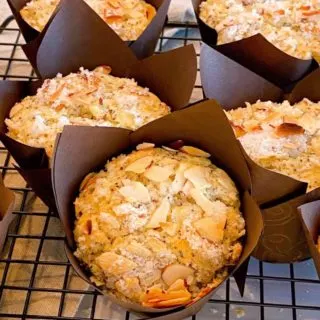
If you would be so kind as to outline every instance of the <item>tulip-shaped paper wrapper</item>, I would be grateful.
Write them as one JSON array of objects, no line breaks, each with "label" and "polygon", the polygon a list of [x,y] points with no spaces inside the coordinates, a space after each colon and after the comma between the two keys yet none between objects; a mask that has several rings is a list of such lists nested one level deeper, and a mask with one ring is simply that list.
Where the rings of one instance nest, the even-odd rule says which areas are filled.
[{"label": "tulip-shaped paper wrapper", "polygon": [[0,176],[0,252],[2,252],[3,247],[9,226],[14,217],[12,213],[13,208],[15,199],[14,192],[5,187],[1,175]]},{"label": "tulip-shaped paper wrapper", "polygon": [[199,6],[205,0],[192,0],[202,39],[205,43],[224,55],[237,62],[245,67],[284,89],[291,86],[297,81],[309,74],[319,67],[318,63],[313,59],[305,60],[299,59],[289,55],[277,48],[264,37],[260,34],[237,41],[219,45],[217,45],[218,34],[216,30],[212,28],[200,19],[199,14]]},{"label": "tulip-shaped paper wrapper", "polygon": [[[254,163],[243,151],[249,166],[252,179],[252,194],[262,209],[264,221],[264,231],[257,248],[253,255],[262,260],[273,262],[291,262],[301,260],[310,256],[297,210],[300,205],[320,198],[320,190],[316,189],[306,194],[306,184],[263,168]],[[320,69],[311,74],[298,83],[290,95],[286,95],[282,90],[271,83],[208,46],[204,45],[200,56],[201,79],[204,91],[206,97],[217,99],[225,110],[244,107],[245,102],[255,103],[258,99],[265,101],[269,100],[277,102],[287,99],[292,103],[298,102],[304,98],[308,98],[312,101],[320,101]]]},{"label": "tulip-shaped paper wrapper", "polygon": [[307,203],[299,207],[298,211],[299,211],[302,223],[303,229],[304,230],[308,246],[315,265],[318,276],[320,279],[320,247],[319,243],[320,229],[320,200]]},{"label": "tulip-shaped paper wrapper", "polygon": [[[31,27],[28,23],[24,21],[19,11],[27,4],[29,0],[8,0],[8,3],[23,35],[26,41],[27,45],[23,47],[30,61],[34,61],[35,53],[29,50],[29,46],[33,46],[36,43],[41,43],[48,26],[58,12],[62,15],[63,19],[59,19],[58,27],[62,33],[74,31],[74,24],[76,23],[79,29],[73,33],[74,40],[93,38],[105,44],[111,50],[113,38],[116,37],[129,47],[134,54],[140,59],[145,58],[153,54],[158,40],[165,22],[168,10],[171,0],[147,0],[146,2],[155,7],[157,12],[155,16],[150,23],[136,41],[122,41],[118,35],[103,20],[82,0],[61,0],[45,28],[40,32]],[[90,22],[94,18],[102,27],[98,30],[91,27]],[[55,37],[49,38],[53,45],[59,46],[59,39],[63,39],[62,34],[61,37]]]},{"label": "tulip-shaped paper wrapper", "polygon": [[[74,221],[75,217],[73,202],[78,194],[81,181],[90,172],[101,169],[112,157],[131,151],[137,145],[143,142],[151,142],[158,146],[167,145],[178,140],[182,140],[186,144],[195,146],[204,150],[212,155],[211,161],[226,171],[235,182],[239,191],[242,203],[241,208],[246,224],[246,235],[243,240],[243,251],[239,262],[231,271],[234,275],[240,288],[243,290],[247,268],[248,258],[255,247],[261,234],[262,226],[261,212],[249,194],[250,182],[249,172],[244,157],[222,110],[214,101],[206,101],[182,110],[175,112],[148,124],[133,132],[128,130],[116,128],[88,127],[74,127],[66,126],[57,140],[52,171],[54,190],[58,211],[66,232],[67,240],[66,248],[68,257],[75,269],[82,278],[90,283],[88,274],[82,268],[73,254],[75,247],[73,236]],[[212,294],[212,292],[190,306],[170,309],[171,313],[158,319],[181,319],[196,313]],[[168,312],[168,309],[145,308],[140,305],[117,300],[109,294],[111,299],[127,309],[138,312],[151,313]],[[226,143],[229,147],[225,148]]]},{"label": "tulip-shaped paper wrapper", "polygon": [[[171,112],[181,109],[188,104],[193,88],[196,76],[197,63],[195,50],[191,45],[144,59],[139,61],[119,37],[114,37],[109,47],[93,38],[88,38],[86,43],[79,38],[74,40],[72,33],[61,34],[64,30],[59,30],[59,23],[54,23],[62,18],[59,11],[48,26],[47,32],[38,50],[37,69],[40,75],[44,78],[54,77],[58,73],[66,75],[72,72],[77,72],[81,66],[90,70],[101,65],[111,66],[111,74],[120,77],[134,78],[140,86],[147,87],[171,108]],[[35,82],[11,81],[0,81],[0,139],[13,156],[19,167],[20,172],[39,197],[51,208],[55,210],[51,181],[51,175],[49,167],[49,160],[44,149],[31,147],[17,142],[6,135],[6,126],[4,121],[8,116],[12,107],[24,97],[35,94],[36,90],[42,83],[41,81]],[[65,42],[58,46],[52,45],[51,36],[61,37]],[[95,29],[99,30],[101,26],[101,20],[91,19],[88,23]]]}]

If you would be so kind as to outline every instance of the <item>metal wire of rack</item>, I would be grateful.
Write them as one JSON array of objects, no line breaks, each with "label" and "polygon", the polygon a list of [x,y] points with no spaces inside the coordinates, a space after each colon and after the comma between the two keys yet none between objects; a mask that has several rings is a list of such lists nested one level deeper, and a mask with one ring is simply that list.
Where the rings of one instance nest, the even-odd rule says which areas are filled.
[{"label": "metal wire of rack", "polygon": [[[110,306],[109,302],[90,287],[75,274],[64,254],[64,235],[58,217],[48,210],[35,196],[14,168],[12,159],[4,147],[0,145],[0,171],[7,185],[15,191],[17,198],[14,214],[15,219],[10,228],[4,249],[0,256],[0,319],[7,319],[132,319],[138,319],[138,317],[115,306]],[[274,320],[278,319],[293,320],[312,320],[320,319],[320,282],[317,278],[312,261],[293,264],[274,265],[251,259],[245,293],[243,297],[239,296],[233,279],[228,280],[215,294],[210,301],[192,320],[224,319],[231,320],[239,319],[250,320]],[[36,78],[21,49],[23,39],[16,25],[12,27],[4,26],[0,28],[0,77],[4,80],[31,80]],[[158,44],[157,52],[164,51],[193,42],[199,56],[200,44],[200,37],[197,25],[168,22],[165,27]],[[191,100],[195,101],[203,98],[199,75]]]}]

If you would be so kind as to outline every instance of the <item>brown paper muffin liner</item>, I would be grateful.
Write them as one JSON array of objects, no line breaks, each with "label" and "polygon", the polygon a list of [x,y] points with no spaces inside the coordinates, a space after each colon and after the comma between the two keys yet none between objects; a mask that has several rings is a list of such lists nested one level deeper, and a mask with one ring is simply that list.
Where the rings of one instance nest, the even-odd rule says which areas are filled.
[{"label": "brown paper muffin liner", "polygon": [[[95,38],[91,41],[96,45],[95,50],[85,50],[86,45],[82,42],[74,42],[69,46],[60,46],[56,48],[55,55],[39,61],[39,69],[44,78],[54,77],[58,72],[65,74],[78,71],[81,66],[85,68],[92,69],[100,65],[109,65],[112,69],[111,74],[115,76],[133,78],[142,86],[147,87],[174,111],[181,109],[188,104],[195,82],[197,65],[195,49],[192,45],[177,49],[141,60],[137,59],[130,50],[119,38],[115,37],[111,49],[101,47],[99,51]],[[0,139],[12,155],[19,167],[20,172],[30,186],[46,205],[55,210],[55,204],[52,190],[49,160],[44,149],[31,147],[12,139],[6,135],[7,128],[4,122],[14,104],[29,95],[35,94],[37,88],[41,86],[41,81],[32,82],[26,81],[0,81]],[[44,52],[49,54],[51,42],[43,42]]]},{"label": "brown paper muffin liner", "polygon": [[217,45],[218,36],[217,31],[209,26],[200,19],[199,14],[199,6],[204,0],[192,0],[201,35],[203,41],[214,49],[264,78],[283,89],[293,86],[295,82],[301,79],[319,67],[319,65],[315,59],[305,60],[299,59],[289,55],[277,48],[270,42],[265,39],[261,34],[257,34],[251,37],[221,45]]},{"label": "brown paper muffin liner", "polygon": [[310,202],[299,207],[298,209],[307,241],[308,246],[315,265],[318,276],[320,279],[320,248],[315,245],[318,244],[318,238],[320,235],[320,201],[313,201],[315,202]]},{"label": "brown paper muffin liner", "polygon": [[[246,236],[243,242],[243,252],[239,262],[231,272],[236,279],[242,291],[244,287],[248,260],[260,237],[263,226],[261,213],[257,205],[248,192],[251,186],[249,171],[239,145],[220,106],[213,99],[192,106],[183,110],[172,113],[148,124],[135,131],[117,128],[97,127],[84,127],[66,126],[57,139],[53,161],[52,175],[54,192],[59,215],[65,229],[67,241],[66,246],[67,255],[74,268],[83,279],[92,285],[87,274],[73,254],[75,247],[73,233],[75,216],[73,202],[78,194],[81,181],[90,172],[103,168],[107,160],[122,153],[126,153],[142,142],[150,142],[159,146],[168,145],[172,142],[179,140],[186,144],[198,147],[211,154],[213,162],[228,173],[235,182],[240,193],[242,204],[242,210],[246,223]],[[137,312],[149,313],[161,313],[169,311],[173,312],[158,319],[181,319],[194,314],[206,303],[215,289],[207,295],[190,306],[166,309],[145,308],[138,304],[120,301],[111,295],[107,293],[110,299],[127,309]],[[229,147],[225,148],[226,143]]]},{"label": "brown paper muffin liner", "polygon": [[[264,232],[253,255],[260,260],[272,262],[290,262],[302,260],[310,256],[306,240],[304,236],[301,223],[297,209],[302,204],[320,199],[320,193],[318,189],[306,193],[307,184],[263,168],[252,161],[242,148],[248,164],[252,179],[252,185],[251,194],[258,203],[262,211],[264,222]],[[205,96],[211,99],[216,99],[227,110],[244,106],[246,102],[254,103],[259,99],[264,101],[268,100],[279,102],[287,99],[293,104],[305,98],[315,101],[320,100],[320,68],[306,77],[297,84],[289,95],[265,79],[215,50],[207,45],[203,45],[200,60],[201,79]]]},{"label": "brown paper muffin liner", "polygon": [[[74,19],[82,18],[80,27],[80,29],[72,35],[77,38],[88,37],[98,38],[103,41],[109,42],[109,40],[116,36],[122,41],[118,36],[83,0],[61,0],[60,3],[48,23],[49,25],[54,19],[55,14],[61,15],[59,22],[59,29],[63,32],[72,27],[74,23]],[[137,40],[133,41],[123,41],[127,46],[131,48],[132,52],[140,59],[150,56],[153,54],[165,22],[168,10],[171,0],[147,0],[145,1],[156,8],[157,12],[155,16],[147,27]],[[27,44],[29,44],[42,38],[44,33],[46,33],[47,25],[42,32],[37,31],[24,21],[19,11],[30,1],[28,0],[7,0],[13,14],[24,37]],[[100,30],[90,28],[90,21],[92,20],[99,21]],[[52,38],[51,41],[56,44],[57,38]],[[28,57],[32,62],[33,58],[28,56],[28,51],[26,51]]]},{"label": "brown paper muffin liner", "polygon": [[9,226],[14,217],[12,213],[13,208],[15,200],[14,192],[5,187],[1,174],[0,176],[0,254],[2,251],[3,247],[6,237],[8,229]]}]

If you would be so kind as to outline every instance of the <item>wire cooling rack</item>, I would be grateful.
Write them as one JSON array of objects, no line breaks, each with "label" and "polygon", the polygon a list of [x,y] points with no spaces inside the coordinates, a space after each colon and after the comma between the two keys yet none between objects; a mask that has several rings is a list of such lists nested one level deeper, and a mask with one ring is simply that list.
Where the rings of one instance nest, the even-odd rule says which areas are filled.
[{"label": "wire cooling rack", "polygon": [[[139,319],[136,315],[129,313],[114,305],[100,295],[77,276],[68,262],[64,253],[64,234],[58,218],[45,207],[15,170],[12,159],[5,149],[0,145],[0,170],[7,185],[15,191],[17,198],[14,211],[15,219],[10,228],[4,249],[0,256],[0,319],[101,319],[116,320]],[[219,320],[223,319],[266,320],[320,320],[320,283],[317,279],[314,267],[311,261],[294,264],[270,264],[251,259],[244,298],[239,296],[233,279],[228,280],[215,294],[210,301],[192,320]],[[23,80],[36,78],[21,49],[22,37],[14,22],[9,19],[6,26],[0,27],[0,78],[10,80]],[[170,22],[165,26],[156,52],[164,51],[191,43],[195,45],[198,55],[200,48],[200,36],[197,26]],[[203,98],[199,75],[192,97],[192,102]]]}]

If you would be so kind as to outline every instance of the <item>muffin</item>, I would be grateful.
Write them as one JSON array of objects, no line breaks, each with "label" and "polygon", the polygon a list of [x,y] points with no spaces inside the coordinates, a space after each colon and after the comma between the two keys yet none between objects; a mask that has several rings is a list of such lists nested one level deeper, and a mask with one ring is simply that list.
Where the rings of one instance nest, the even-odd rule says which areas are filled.
[{"label": "muffin", "polygon": [[[124,41],[132,41],[137,39],[147,27],[156,14],[156,9],[151,5],[142,0],[83,0],[123,39]],[[59,3],[59,0],[31,0],[21,9],[20,13],[23,19],[31,26],[38,31],[42,31],[49,20],[52,14]]]},{"label": "muffin", "polygon": [[228,276],[229,268],[238,262],[242,251],[241,237],[245,235],[245,223],[240,210],[239,194],[231,178],[208,159],[210,155],[197,148],[185,146],[178,151],[166,147],[158,148],[148,142],[137,146],[137,150],[127,155],[120,155],[106,164],[105,170],[87,175],[80,186],[80,193],[74,202],[76,215],[75,219],[74,236],[77,248],[75,255],[91,274],[91,280],[104,291],[112,294],[123,301],[135,302],[147,307],[162,308],[185,305],[199,299],[218,285]]},{"label": "muffin", "polygon": [[202,21],[217,31],[218,35],[218,44],[224,44],[250,37],[260,33],[270,42],[275,46],[284,52],[294,57],[302,59],[309,59],[320,54],[320,2],[316,0],[295,1],[291,0],[280,1],[276,0],[217,0],[208,0],[201,3],[199,15]]},{"label": "muffin", "polygon": [[304,99],[298,103],[292,105],[287,101],[280,103],[274,103],[270,101],[264,102],[258,101],[254,104],[246,103],[246,108],[239,108],[226,112],[236,135],[244,148],[250,157],[261,166],[278,172],[308,183],[308,190],[312,190],[320,186],[320,102],[312,102],[308,99]]},{"label": "muffin", "polygon": [[51,158],[56,135],[62,131],[64,125],[106,126],[127,128],[133,130],[170,112],[170,108],[146,88],[141,87],[132,79],[114,77],[110,75],[111,67],[101,66],[91,71],[81,68],[78,73],[72,73],[66,76],[59,74],[55,78],[46,80],[34,96],[29,96],[14,105],[10,112],[9,117],[5,120],[8,136],[20,142],[33,147],[44,148]]}]

